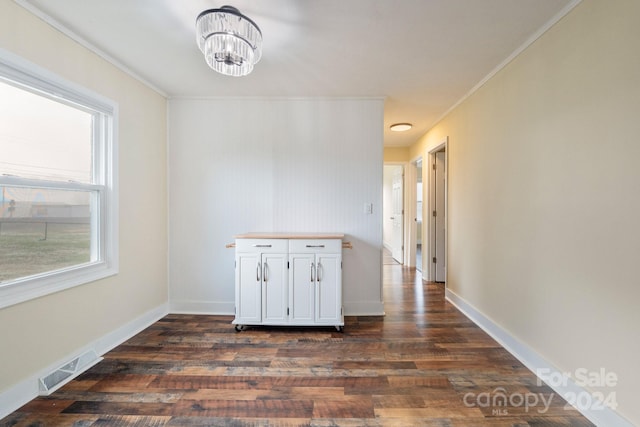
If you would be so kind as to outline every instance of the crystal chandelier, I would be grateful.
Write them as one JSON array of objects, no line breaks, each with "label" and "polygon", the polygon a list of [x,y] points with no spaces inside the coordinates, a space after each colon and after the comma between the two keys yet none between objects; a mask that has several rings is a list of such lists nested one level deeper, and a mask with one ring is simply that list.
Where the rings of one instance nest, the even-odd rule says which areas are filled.
[{"label": "crystal chandelier", "polygon": [[258,26],[250,19],[231,6],[222,6],[221,8],[205,10],[196,18],[196,34],[198,46],[203,53],[207,64],[216,71],[225,75],[236,76],[243,76],[248,74],[252,71],[254,66],[261,58],[262,40],[262,34]]}]

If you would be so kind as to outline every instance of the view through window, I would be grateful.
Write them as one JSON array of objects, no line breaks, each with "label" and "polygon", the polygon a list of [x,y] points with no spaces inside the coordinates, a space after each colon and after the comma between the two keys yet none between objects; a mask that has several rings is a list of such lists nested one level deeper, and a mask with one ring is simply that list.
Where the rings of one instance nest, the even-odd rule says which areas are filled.
[{"label": "view through window", "polygon": [[[90,227],[91,192],[30,186],[25,181],[22,185],[2,185],[0,197],[0,282],[38,274],[91,261],[91,238],[95,236]],[[92,115],[75,107],[58,102],[0,81],[0,173],[5,177],[67,183],[91,183]]]},{"label": "view through window", "polygon": [[[0,307],[110,275],[117,271],[114,203],[117,199],[113,185],[115,156],[113,131],[115,106],[106,100],[97,98],[74,85],[67,86],[55,77],[26,71],[0,61]],[[21,295],[16,289],[30,289],[38,290]]]}]

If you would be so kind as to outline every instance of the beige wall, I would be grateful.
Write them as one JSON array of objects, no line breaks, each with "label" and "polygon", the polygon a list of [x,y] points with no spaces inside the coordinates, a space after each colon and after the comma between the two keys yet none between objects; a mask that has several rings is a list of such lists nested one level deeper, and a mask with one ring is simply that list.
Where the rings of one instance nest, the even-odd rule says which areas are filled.
[{"label": "beige wall", "polygon": [[384,162],[407,162],[414,158],[409,158],[409,147],[384,147]]},{"label": "beige wall", "polygon": [[167,283],[166,254],[167,250],[166,177],[166,99],[98,57],[10,1],[1,1],[0,6],[0,47],[53,72],[64,78],[113,100],[119,104],[119,180],[120,196],[119,235],[120,273],[116,276],[84,285],[0,310],[0,393],[83,347],[167,302]]},{"label": "beige wall", "polygon": [[612,389],[616,394],[619,413],[640,426],[640,408],[637,404],[640,371],[638,367],[640,312],[640,286],[637,266],[640,259],[640,32],[640,3],[636,0],[585,0],[535,43],[450,114],[411,148],[411,158],[425,153],[449,135],[449,289],[561,370],[571,372],[581,367],[595,372],[601,367],[618,375],[618,385]]}]

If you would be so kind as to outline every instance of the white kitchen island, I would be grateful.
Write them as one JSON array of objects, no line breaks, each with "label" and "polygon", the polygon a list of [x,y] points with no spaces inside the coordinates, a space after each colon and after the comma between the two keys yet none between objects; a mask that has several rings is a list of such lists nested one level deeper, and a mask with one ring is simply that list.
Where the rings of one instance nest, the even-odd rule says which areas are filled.
[{"label": "white kitchen island", "polygon": [[334,233],[247,233],[235,236],[235,318],[232,322],[238,332],[246,326],[263,325],[300,326],[334,326],[340,332],[344,327],[344,316],[342,304],[342,251],[344,234]]}]

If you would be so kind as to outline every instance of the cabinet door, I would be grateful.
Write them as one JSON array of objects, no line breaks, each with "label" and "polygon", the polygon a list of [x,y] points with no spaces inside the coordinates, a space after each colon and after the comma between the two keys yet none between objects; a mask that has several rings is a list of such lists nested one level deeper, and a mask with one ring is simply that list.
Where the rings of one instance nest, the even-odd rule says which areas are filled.
[{"label": "cabinet door", "polygon": [[289,271],[290,293],[289,298],[289,305],[291,312],[291,322],[297,324],[313,324],[315,321],[315,273],[315,254],[291,254],[289,257],[290,266]]},{"label": "cabinet door", "polygon": [[287,255],[283,254],[262,254],[262,314],[263,312],[262,320],[263,324],[283,324],[287,323],[287,284],[288,280],[287,269]]},{"label": "cabinet door", "polygon": [[261,277],[262,273],[260,253],[241,253],[236,255],[235,301],[236,307],[236,317],[233,323],[240,324],[260,324],[262,319],[261,308]]},{"label": "cabinet door", "polygon": [[315,302],[316,322],[319,324],[327,324],[336,325],[342,323],[342,291],[341,268],[341,254],[318,254],[316,257],[316,287]]}]

